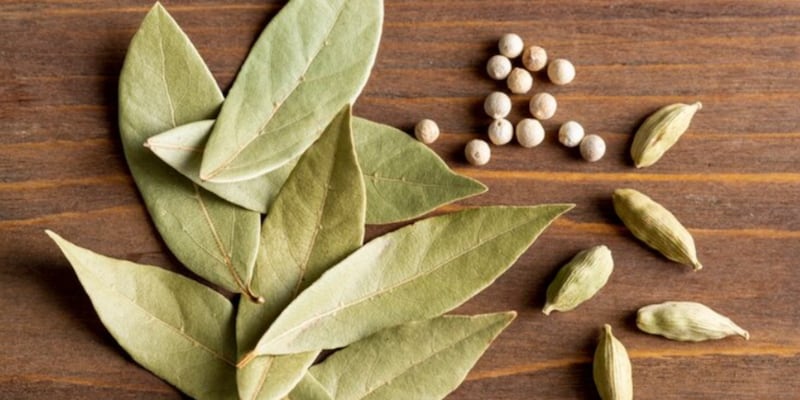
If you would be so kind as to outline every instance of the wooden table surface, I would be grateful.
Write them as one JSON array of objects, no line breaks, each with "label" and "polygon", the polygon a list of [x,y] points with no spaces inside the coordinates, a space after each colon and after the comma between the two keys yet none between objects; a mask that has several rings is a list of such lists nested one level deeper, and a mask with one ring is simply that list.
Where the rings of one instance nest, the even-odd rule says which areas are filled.
[{"label": "wooden table surface", "polygon": [[[472,313],[517,309],[519,317],[488,351],[451,399],[597,399],[591,376],[591,358],[601,324],[609,322],[632,356],[636,397],[642,399],[800,399],[800,214],[800,1],[660,1],[386,0],[384,34],[374,71],[354,113],[408,130],[422,117],[436,118],[445,133],[433,147],[452,167],[487,184],[489,193],[447,208],[494,204],[577,203],[577,207],[551,227],[508,273],[457,312]],[[119,139],[116,102],[118,75],[127,45],[150,5],[149,1],[0,1],[0,367],[0,399],[175,399],[180,393],[130,360],[102,326],[73,271],[43,230],[52,228],[74,242],[111,256],[182,270],[156,235],[126,166]],[[545,124],[549,136],[542,146],[528,150],[516,145],[494,148],[492,163],[482,168],[468,167],[461,154],[466,141],[482,136],[489,121],[481,112],[484,95],[503,86],[485,77],[484,62],[493,54],[498,36],[515,31],[529,43],[543,45],[552,57],[570,58],[577,67],[577,78],[572,85],[557,88],[541,79],[534,89],[553,92],[559,102],[558,114]],[[225,91],[258,34],[285,1],[175,1],[164,3],[196,45]],[[613,213],[609,194],[617,187],[637,187],[670,208],[694,234],[705,269],[697,273],[667,261],[634,240]],[[640,306],[668,300],[698,300],[731,317],[752,334],[750,342],[737,338],[694,344],[678,343],[638,332],[634,313]],[[541,315],[545,288],[558,267],[579,250],[602,242],[612,248],[617,267],[608,285],[597,297],[572,313]],[[647,115],[664,104],[699,101],[705,105],[687,134],[660,163],[644,171],[633,168],[627,154],[633,132]],[[600,163],[588,164],[556,142],[558,125],[572,118],[606,139],[609,153]],[[526,116],[528,96],[515,96],[512,122]],[[371,237],[388,228],[370,228]]]}]

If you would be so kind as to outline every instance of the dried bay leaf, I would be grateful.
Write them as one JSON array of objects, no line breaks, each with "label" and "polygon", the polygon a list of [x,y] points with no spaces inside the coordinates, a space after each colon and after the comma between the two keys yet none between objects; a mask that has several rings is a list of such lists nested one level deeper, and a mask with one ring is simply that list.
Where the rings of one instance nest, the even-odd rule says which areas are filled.
[{"label": "dried bay leaf", "polygon": [[487,188],[479,182],[470,178],[456,174],[427,146],[412,138],[405,133],[390,126],[355,117],[353,124],[358,157],[364,176],[368,202],[367,217],[367,224],[382,224],[406,220],[420,216],[444,204],[485,192]]},{"label": "dried bay leaf", "polygon": [[[334,400],[395,399],[441,399],[458,387],[490,344],[511,322],[516,316],[515,311],[474,316],[444,316],[425,321],[415,322],[386,329],[353,344],[333,354],[322,363],[310,368],[309,373],[325,390]],[[290,397],[297,400],[304,399],[305,392]],[[312,382],[301,389],[307,391]]]},{"label": "dried bay leaf", "polygon": [[186,124],[151,137],[147,140],[146,145],[153,153],[197,185],[232,203],[256,212],[265,213],[296,164],[297,159],[292,160],[275,170],[250,180],[227,183],[217,183],[201,180],[199,175],[202,153],[215,120],[204,120]]},{"label": "dried bay leaf", "polygon": [[259,341],[252,354],[285,354],[342,347],[368,336],[382,329],[415,320],[435,317],[460,305],[490,284],[511,266],[553,220],[570,209],[573,205],[543,205],[528,207],[482,207],[426,219],[373,240],[333,267],[294,300],[278,317]]},{"label": "dried bay leaf", "polygon": [[234,362],[236,354],[233,307],[229,300],[215,291],[192,280],[163,269],[106,257],[74,245],[51,231],[46,232],[55,241],[71,264],[104,325],[115,339],[138,363],[190,396],[200,399],[236,399],[235,375],[236,371]]},{"label": "dried bay leaf", "polygon": [[[364,236],[365,195],[364,186],[353,145],[350,110],[348,105],[329,125],[323,134],[300,159],[273,205],[262,227],[258,261],[252,283],[254,290],[265,295],[265,304],[240,303],[236,324],[238,348],[242,354],[253,348],[269,326],[286,306],[304,289],[318,278],[322,273],[361,246]],[[280,399],[288,394],[300,380],[319,352],[314,349],[307,352],[283,356],[263,356],[255,358],[240,369],[237,376],[241,399]]]},{"label": "dried bay leaf", "polygon": [[383,22],[383,0],[293,0],[287,4],[269,24],[253,46],[238,75],[221,110],[203,154],[200,175],[201,179],[217,182],[231,182],[251,179],[278,168],[298,156],[315,141],[323,129],[344,105],[352,103],[365,85],[376,56]]},{"label": "dried bay leaf", "polygon": [[[477,181],[454,173],[439,156],[423,144],[394,128],[361,118],[353,117],[353,124],[355,147],[366,184],[367,198],[367,224],[382,224],[406,220],[420,216],[444,204],[485,192],[487,188]],[[295,159],[276,170],[246,181],[221,184],[200,180],[199,169],[203,150],[214,121],[208,120],[187,124],[149,138],[146,144],[158,157],[200,186],[233,203],[264,214],[296,163]]]},{"label": "dried bay leaf", "polygon": [[187,123],[215,117],[223,98],[216,82],[190,41],[163,7],[157,3],[147,15],[132,40],[120,75],[119,90],[119,123],[124,151],[132,174],[155,225],[168,247],[183,264],[202,277],[233,292],[245,292],[251,298],[257,297],[246,288],[255,262],[260,222],[259,214],[228,203],[205,191],[162,163],[142,145],[151,136]]}]

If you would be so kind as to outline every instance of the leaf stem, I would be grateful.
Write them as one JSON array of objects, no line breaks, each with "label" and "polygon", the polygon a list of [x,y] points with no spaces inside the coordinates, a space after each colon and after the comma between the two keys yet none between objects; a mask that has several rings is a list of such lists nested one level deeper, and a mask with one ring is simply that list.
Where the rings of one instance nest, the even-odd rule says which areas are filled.
[{"label": "leaf stem", "polygon": [[240,369],[245,367],[250,362],[257,357],[257,354],[253,351],[249,351],[236,365],[236,367]]}]

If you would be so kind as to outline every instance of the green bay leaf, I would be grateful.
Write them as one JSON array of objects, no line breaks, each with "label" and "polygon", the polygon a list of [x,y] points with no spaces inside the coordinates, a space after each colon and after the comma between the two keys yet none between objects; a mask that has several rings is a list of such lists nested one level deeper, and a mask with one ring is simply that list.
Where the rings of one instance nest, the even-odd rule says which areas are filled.
[{"label": "green bay leaf", "polygon": [[[513,312],[471,316],[444,316],[424,321],[415,322],[386,329],[336,352],[322,363],[311,367],[309,371],[332,400],[372,400],[441,399],[458,387],[490,344],[511,322],[517,314]],[[304,398],[305,393],[298,393],[297,400]]]},{"label": "green bay leaf", "polygon": [[[265,296],[265,304],[241,303],[237,317],[237,341],[241,354],[254,347],[272,322],[294,298],[328,269],[360,247],[364,238],[365,191],[353,144],[349,105],[332,121],[321,136],[300,159],[275,201],[262,227],[259,255],[252,283],[254,289]],[[263,400],[280,399],[289,393],[319,354],[316,348],[309,351],[285,356],[262,356],[246,362],[237,375],[240,395],[245,400],[256,399]]]},{"label": "green bay leaf", "polygon": [[353,102],[365,85],[376,56],[383,22],[383,0],[293,0],[287,4],[269,24],[251,49],[226,99],[203,154],[200,176],[204,181],[231,182],[252,179],[277,168],[299,155],[310,146],[333,117],[345,105]]},{"label": "green bay leaf", "polygon": [[46,232],[55,241],[71,264],[104,325],[115,339],[138,363],[190,396],[200,399],[236,399],[235,374],[236,351],[233,308],[229,300],[215,291],[192,280],[163,269],[106,257],[74,245],[51,231]]},{"label": "green bay leaf", "polygon": [[570,209],[573,205],[544,205],[527,207],[482,207],[426,219],[373,240],[333,267],[294,300],[278,317],[259,341],[252,354],[287,354],[320,349],[332,349],[347,345],[385,328],[416,320],[435,317],[460,305],[485,288],[510,267],[552,221]]},{"label": "green bay leaf", "polygon": [[143,146],[149,137],[187,123],[215,117],[223,100],[223,96],[210,72],[189,40],[176,23],[160,4],[156,4],[147,15],[132,40],[120,75],[119,90],[119,124],[123,147],[129,167],[155,225],[168,247],[183,264],[202,277],[231,291],[248,293],[247,287],[256,257],[260,219],[259,214],[228,203],[197,186],[163,163]]},{"label": "green bay leaf", "polygon": [[[389,126],[361,118],[353,117],[353,133],[358,160],[364,177],[367,196],[367,224],[382,224],[402,221],[420,216],[442,205],[467,197],[486,192],[486,187],[477,181],[454,173],[438,155],[426,146],[403,132]],[[246,181],[220,184],[201,180],[199,174],[202,152],[214,122],[209,120],[187,124],[149,138],[146,144],[157,156],[197,184],[229,201],[249,209],[265,213],[297,161],[293,160],[276,170]]]},{"label": "green bay leaf", "polygon": [[456,174],[430,148],[401,131],[387,125],[377,123],[356,117],[353,124],[355,132],[356,149],[364,177],[368,201],[367,215],[366,219],[368,224],[382,224],[406,220],[420,216],[444,204],[485,192],[487,188],[478,181]]}]

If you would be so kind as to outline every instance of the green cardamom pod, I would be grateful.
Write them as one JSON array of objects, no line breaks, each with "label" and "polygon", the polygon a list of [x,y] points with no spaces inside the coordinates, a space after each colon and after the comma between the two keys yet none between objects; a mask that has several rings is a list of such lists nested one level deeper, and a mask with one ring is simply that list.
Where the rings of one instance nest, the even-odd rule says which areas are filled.
[{"label": "green cardamom pod", "polygon": [[613,202],[616,213],[633,234],[639,239],[662,254],[669,259],[679,263],[693,266],[694,270],[699,270],[703,268],[697,258],[694,240],[688,231],[671,212],[644,194],[633,189],[616,189],[613,194]]},{"label": "green cardamom pod", "polygon": [[733,321],[702,304],[694,302],[678,302],[673,301],[646,306],[640,309],[637,314],[637,325],[640,330],[651,334],[664,336],[669,339],[680,341],[701,341],[719,339],[729,336],[738,335],[748,340],[750,337],[749,333],[737,325]]},{"label": "green cardamom pod", "polygon": [[560,311],[570,311],[592,297],[606,284],[614,268],[614,264],[611,252],[606,246],[600,245],[580,252],[567,264],[561,268],[547,290],[547,300],[542,312],[548,316],[553,310]]},{"label": "green cardamom pod", "polygon": [[630,360],[624,345],[617,339],[613,335],[610,325],[605,324],[599,342],[594,355],[593,368],[593,375],[596,387],[600,396],[603,400],[629,400],[633,399],[633,392],[632,369]]},{"label": "green cardamom pod", "polygon": [[655,163],[672,147],[687,130],[695,113],[703,107],[700,101],[690,105],[679,103],[663,107],[648,117],[640,127],[635,135],[631,150],[631,155],[637,168],[648,167]]}]

